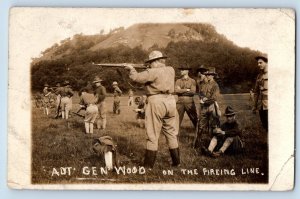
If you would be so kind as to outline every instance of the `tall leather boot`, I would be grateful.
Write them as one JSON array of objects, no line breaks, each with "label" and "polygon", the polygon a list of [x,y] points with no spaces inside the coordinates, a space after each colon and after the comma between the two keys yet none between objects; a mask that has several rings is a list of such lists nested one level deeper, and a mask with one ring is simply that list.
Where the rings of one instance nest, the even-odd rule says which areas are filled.
[{"label": "tall leather boot", "polygon": [[176,149],[169,149],[172,160],[172,166],[176,167],[180,165],[180,159],[179,148],[174,148]]},{"label": "tall leather boot", "polygon": [[146,149],[144,160],[144,165],[142,165],[146,168],[153,168],[154,166],[154,165],[156,158],[157,151],[147,150]]}]

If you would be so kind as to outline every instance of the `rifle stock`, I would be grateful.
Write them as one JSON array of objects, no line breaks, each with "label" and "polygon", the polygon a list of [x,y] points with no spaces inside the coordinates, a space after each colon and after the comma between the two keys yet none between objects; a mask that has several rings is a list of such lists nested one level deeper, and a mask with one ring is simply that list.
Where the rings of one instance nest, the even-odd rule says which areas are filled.
[{"label": "rifle stock", "polygon": [[139,64],[125,63],[93,63],[91,64],[103,67],[107,67],[120,68],[125,68],[127,64],[128,65],[132,65],[134,68],[139,69],[147,69],[147,66],[143,64]]}]

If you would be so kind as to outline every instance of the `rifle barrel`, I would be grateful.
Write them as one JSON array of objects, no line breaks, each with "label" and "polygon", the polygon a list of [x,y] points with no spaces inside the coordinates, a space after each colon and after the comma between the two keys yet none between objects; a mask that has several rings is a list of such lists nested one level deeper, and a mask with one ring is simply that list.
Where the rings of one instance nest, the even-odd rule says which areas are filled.
[{"label": "rifle barrel", "polygon": [[97,63],[99,64],[93,63],[93,65],[95,65],[103,67],[112,67],[125,68],[126,65],[131,65],[135,68],[141,69],[145,69],[148,67],[143,64],[139,64],[125,63]]}]

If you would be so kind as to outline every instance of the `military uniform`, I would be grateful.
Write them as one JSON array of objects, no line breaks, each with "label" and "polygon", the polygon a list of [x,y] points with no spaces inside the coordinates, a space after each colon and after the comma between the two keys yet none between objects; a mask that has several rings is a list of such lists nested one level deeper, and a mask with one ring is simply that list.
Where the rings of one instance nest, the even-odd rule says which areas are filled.
[{"label": "military uniform", "polygon": [[[100,129],[100,128],[105,129],[106,127],[106,102],[105,104],[106,91],[105,87],[100,84],[95,90],[94,93],[97,99],[96,103],[98,108],[98,113],[97,128]],[[95,78],[94,82],[92,83],[96,83],[102,81],[100,78]]]},{"label": "military uniform", "polygon": [[176,166],[180,164],[177,134],[178,136],[178,130],[175,125],[179,123],[178,122],[175,97],[171,94],[174,93],[174,86],[175,72],[173,68],[169,66],[166,66],[157,59],[163,59],[162,53],[158,51],[152,51],[149,56],[149,60],[145,63],[150,63],[151,68],[145,71],[138,73],[132,66],[130,69],[130,73],[129,77],[134,81],[140,83],[145,84],[148,98],[145,113],[146,131],[147,135],[146,150],[144,162],[144,166],[152,168],[154,165],[158,148],[158,142],[161,131],[165,135],[172,159],[173,165]]},{"label": "military uniform", "polygon": [[219,100],[220,94],[219,87],[217,83],[212,79],[213,80],[209,80],[201,85],[200,96],[201,101],[203,101],[201,104],[201,108],[200,110],[198,126],[196,130],[196,134],[194,142],[194,147],[196,148],[201,147],[202,143],[202,137],[204,133],[211,135],[212,133],[212,129],[218,126],[220,126],[220,120],[219,120],[221,113],[218,106],[217,101]]},{"label": "military uniform", "polygon": [[51,92],[48,88],[48,87],[47,83],[44,87],[43,92],[43,104],[44,114],[49,115],[49,109],[51,106]]},{"label": "military uniform", "polygon": [[257,78],[254,90],[254,105],[255,109],[259,110],[260,118],[263,126],[268,132],[268,77],[267,73],[260,73]]},{"label": "military uniform", "polygon": [[72,102],[71,98],[74,94],[74,93],[70,86],[68,81],[67,80],[64,84],[64,88],[63,86],[58,92],[61,96],[61,101],[60,106],[62,113],[62,118],[64,119],[68,119],[69,115],[69,112],[72,108]]},{"label": "military uniform", "polygon": [[56,96],[56,114],[55,118],[58,118],[60,114],[60,110],[61,98],[60,91],[62,88],[59,83],[55,86],[57,86],[54,92],[55,92]]},{"label": "military uniform", "polygon": [[116,114],[120,114],[120,97],[122,93],[122,92],[119,87],[115,87],[117,88],[114,88],[114,95],[113,108],[113,112]]},{"label": "military uniform", "polygon": [[97,100],[96,96],[93,94],[91,90],[89,92],[88,89],[87,90],[88,92],[83,92],[80,98],[80,104],[85,107],[86,107],[85,116],[84,120],[85,124],[86,133],[89,134],[89,133],[92,134],[93,132],[93,124],[95,121],[97,117],[98,113],[98,108],[96,104]]},{"label": "military uniform", "polygon": [[[244,145],[240,138],[241,134],[241,129],[240,131],[239,125],[235,119],[236,118],[231,118],[232,120],[231,121],[227,121],[221,125],[221,128],[215,129],[214,128],[213,135],[214,135],[209,145],[208,150],[207,152],[214,157],[217,157],[223,154],[228,148],[232,153],[236,153],[241,152],[244,147]],[[228,106],[225,111],[225,115],[228,117],[235,117],[235,113],[233,109],[229,106]],[[215,153],[214,151],[216,147],[220,149]]]},{"label": "military uniform", "polygon": [[258,61],[258,65],[260,69],[260,73],[257,77],[254,89],[254,104],[253,111],[259,110],[260,119],[264,129],[266,129],[267,132],[268,130],[268,72],[267,74],[268,66],[268,55],[266,54],[262,54],[254,58]]},{"label": "military uniform", "polygon": [[133,91],[130,89],[128,93],[129,97],[128,102],[128,106],[132,106],[134,102],[133,95]]},{"label": "military uniform", "polygon": [[176,105],[179,116],[179,126],[180,126],[184,116],[184,114],[186,111],[188,115],[194,126],[195,128],[197,125],[197,114],[196,107],[194,101],[194,94],[196,91],[196,81],[189,77],[187,78],[182,78],[177,80],[175,84],[175,91],[178,96],[178,100]]}]

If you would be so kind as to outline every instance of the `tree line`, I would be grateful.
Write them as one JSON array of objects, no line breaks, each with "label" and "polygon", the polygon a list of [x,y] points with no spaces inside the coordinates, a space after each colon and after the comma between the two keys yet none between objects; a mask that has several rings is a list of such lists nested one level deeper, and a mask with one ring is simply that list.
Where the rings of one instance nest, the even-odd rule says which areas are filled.
[{"label": "tree line", "polygon": [[79,90],[83,87],[92,82],[93,78],[97,75],[104,79],[103,83],[107,88],[108,91],[112,91],[111,82],[118,81],[122,90],[126,91],[131,88],[140,88],[140,86],[130,82],[129,78],[124,69],[108,68],[101,68],[91,63],[143,63],[147,58],[150,51],[154,49],[160,50],[169,57],[167,60],[167,65],[173,66],[178,73],[177,67],[184,66],[192,67],[191,76],[196,78],[196,69],[202,65],[209,67],[215,67],[219,77],[218,81],[222,93],[233,93],[248,92],[254,84],[256,76],[258,72],[255,56],[260,52],[246,48],[242,48],[237,46],[232,42],[226,39],[226,37],[215,32],[215,29],[209,25],[199,27],[194,24],[187,24],[207,37],[205,40],[191,40],[187,41],[171,42],[164,48],[159,48],[155,43],[150,49],[146,50],[139,46],[132,48],[123,45],[94,51],[89,50],[93,46],[109,37],[109,35],[97,35],[91,36],[77,35],[71,40],[70,38],[63,40],[59,45],[55,44],[41,53],[45,56],[54,51],[51,56],[55,56],[55,58],[41,59],[33,59],[31,66],[31,87],[33,91],[38,91],[42,90],[44,84],[47,83],[53,86],[57,83],[65,80],[69,80],[74,90]]}]

